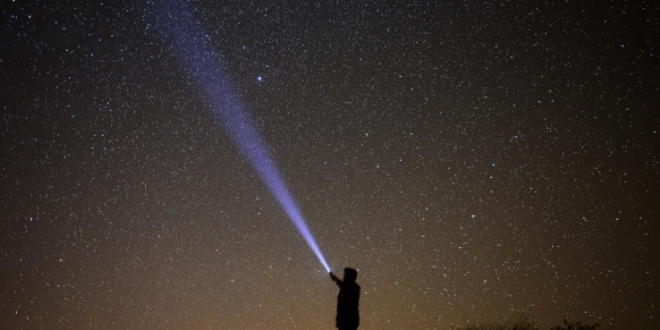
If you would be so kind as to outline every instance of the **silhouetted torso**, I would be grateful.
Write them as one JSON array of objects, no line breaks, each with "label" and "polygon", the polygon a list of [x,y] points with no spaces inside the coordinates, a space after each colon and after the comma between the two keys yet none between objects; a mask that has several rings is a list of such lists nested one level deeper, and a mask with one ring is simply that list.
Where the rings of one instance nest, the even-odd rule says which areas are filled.
[{"label": "silhouetted torso", "polygon": [[359,318],[358,303],[360,295],[360,287],[356,282],[335,281],[340,288],[338,296],[337,312],[336,321],[336,325],[339,330],[349,330],[356,329],[359,325]]}]

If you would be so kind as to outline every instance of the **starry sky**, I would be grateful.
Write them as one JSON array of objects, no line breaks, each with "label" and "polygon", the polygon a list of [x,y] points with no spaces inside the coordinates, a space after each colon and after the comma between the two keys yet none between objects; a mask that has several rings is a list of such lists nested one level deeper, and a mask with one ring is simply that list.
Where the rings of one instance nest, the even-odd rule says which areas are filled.
[{"label": "starry sky", "polygon": [[[660,325],[660,112],[660,5],[655,1],[415,1],[240,1],[191,1],[189,19],[200,28],[243,110],[250,116],[326,258],[336,273],[348,266],[359,269],[361,329],[449,329],[466,321],[493,320],[527,312],[545,330],[568,319],[618,329],[654,329]],[[158,25],[165,19],[152,1],[15,1],[2,3],[0,47],[0,324],[1,329],[334,329],[337,288],[226,130]]]}]

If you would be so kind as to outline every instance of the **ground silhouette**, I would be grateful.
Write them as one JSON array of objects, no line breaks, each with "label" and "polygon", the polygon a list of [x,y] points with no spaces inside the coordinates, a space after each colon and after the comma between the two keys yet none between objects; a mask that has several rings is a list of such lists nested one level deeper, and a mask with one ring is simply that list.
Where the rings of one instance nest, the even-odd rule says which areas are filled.
[{"label": "ground silhouette", "polygon": [[[526,313],[521,313],[512,318],[508,319],[504,318],[498,321],[492,322],[483,322],[468,324],[464,326],[461,326],[451,329],[456,330],[539,330],[537,323],[539,321],[531,319]],[[587,325],[589,324],[584,325],[579,322],[571,322],[565,319],[563,327],[559,325],[550,329],[551,330],[600,330],[600,324]]]}]

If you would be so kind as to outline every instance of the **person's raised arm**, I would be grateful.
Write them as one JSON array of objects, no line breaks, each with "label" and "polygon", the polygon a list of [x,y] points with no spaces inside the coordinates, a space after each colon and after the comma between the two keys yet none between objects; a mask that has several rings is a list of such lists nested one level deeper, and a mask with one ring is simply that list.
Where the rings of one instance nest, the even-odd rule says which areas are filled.
[{"label": "person's raised arm", "polygon": [[340,285],[340,287],[343,282],[336,276],[331,272],[330,271],[330,275],[331,279],[339,285]]}]

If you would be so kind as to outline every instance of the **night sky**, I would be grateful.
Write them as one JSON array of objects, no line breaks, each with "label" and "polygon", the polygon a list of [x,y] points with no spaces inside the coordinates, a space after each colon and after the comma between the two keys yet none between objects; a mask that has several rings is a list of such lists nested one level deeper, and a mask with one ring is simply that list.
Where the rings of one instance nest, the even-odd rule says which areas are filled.
[{"label": "night sky", "polygon": [[[339,276],[347,265],[359,269],[361,329],[448,329],[467,320],[494,320],[526,312],[545,330],[568,319],[622,329],[656,329],[660,327],[660,9],[657,1],[418,1],[240,1],[191,1],[189,18],[201,31],[242,109],[250,116],[331,267]],[[151,1],[3,1],[0,22],[0,329],[334,329],[337,288],[226,130],[205,98],[203,89],[177,57],[177,48],[165,36],[159,22],[168,22]]]}]

